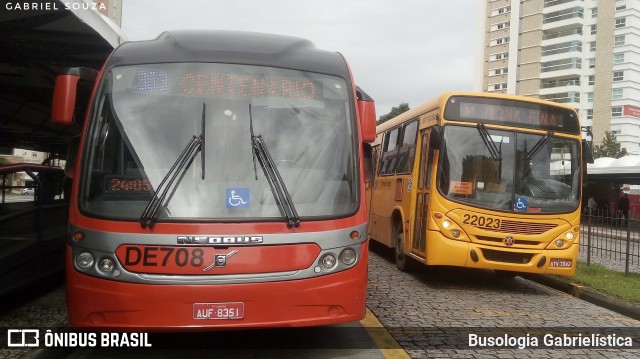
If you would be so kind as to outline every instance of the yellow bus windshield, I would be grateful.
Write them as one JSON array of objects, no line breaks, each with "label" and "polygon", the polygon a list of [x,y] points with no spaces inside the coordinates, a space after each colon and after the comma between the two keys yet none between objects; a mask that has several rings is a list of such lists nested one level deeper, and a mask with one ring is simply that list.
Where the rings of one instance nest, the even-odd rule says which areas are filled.
[{"label": "yellow bus windshield", "polygon": [[[475,126],[446,125],[444,129],[438,180],[439,191],[448,198],[454,201],[492,210],[521,213],[568,213],[576,210],[579,204],[581,167],[579,152],[580,148],[578,140],[554,136],[551,131],[546,135],[515,131],[499,130]],[[482,134],[484,128],[486,133]]]}]

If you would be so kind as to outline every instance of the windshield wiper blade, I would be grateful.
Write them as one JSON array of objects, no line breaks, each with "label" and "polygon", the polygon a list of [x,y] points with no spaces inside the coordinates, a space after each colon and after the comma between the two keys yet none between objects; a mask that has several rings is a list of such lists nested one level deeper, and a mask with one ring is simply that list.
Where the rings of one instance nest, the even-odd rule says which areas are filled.
[{"label": "windshield wiper blade", "polygon": [[534,146],[527,154],[527,159],[530,160],[535,156],[550,139],[554,134],[554,132],[552,131],[548,131],[546,135],[539,140]]},{"label": "windshield wiper blade", "polygon": [[252,155],[253,163],[255,178],[256,182],[258,179],[257,169],[256,162],[256,151],[254,147],[254,138],[255,138],[253,129],[252,114],[252,106],[253,105],[249,104],[249,110],[250,130],[250,139],[252,151]]},{"label": "windshield wiper blade", "polygon": [[250,119],[250,130],[252,149],[252,153],[254,161],[254,170],[256,173],[256,181],[257,179],[257,171],[255,163],[255,158],[257,157],[266,177],[279,208],[286,219],[288,228],[299,227],[300,219],[295,208],[294,204],[277,167],[261,135],[255,136],[253,130],[251,103],[249,109]]},{"label": "windshield wiper blade", "polygon": [[199,136],[194,135],[190,140],[177,159],[163,178],[156,190],[152,198],[147,205],[140,217],[140,223],[143,228],[147,227],[151,227],[157,218],[157,213],[173,187],[178,184],[183,174],[192,162],[200,150],[202,163],[201,168],[202,173],[200,178],[205,179],[204,150],[205,118],[205,104],[203,103],[202,123],[201,132]]},{"label": "windshield wiper blade", "polygon": [[206,106],[204,102],[203,101],[202,107],[201,126],[200,143],[201,165],[201,179],[204,180],[205,178],[205,142],[206,144],[205,136],[206,130],[205,132],[206,114]]},{"label": "windshield wiper blade", "polygon": [[200,148],[201,138],[194,135],[178,158],[174,163],[159,185],[150,201],[147,205],[140,218],[141,226],[144,228],[148,226],[151,227],[157,218],[157,213],[162,203],[168,195],[170,190],[178,177],[191,163]]},{"label": "windshield wiper blade", "polygon": [[497,147],[495,143],[491,137],[483,123],[478,123],[477,128],[485,145],[489,151],[493,159],[497,161],[502,161],[501,151]]}]

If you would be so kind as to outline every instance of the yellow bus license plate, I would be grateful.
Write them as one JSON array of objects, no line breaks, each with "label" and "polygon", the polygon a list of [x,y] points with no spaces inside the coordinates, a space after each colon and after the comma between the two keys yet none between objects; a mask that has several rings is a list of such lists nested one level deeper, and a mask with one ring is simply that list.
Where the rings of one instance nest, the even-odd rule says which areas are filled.
[{"label": "yellow bus license plate", "polygon": [[560,268],[571,268],[573,263],[571,259],[555,258],[551,258],[549,266],[551,267]]}]

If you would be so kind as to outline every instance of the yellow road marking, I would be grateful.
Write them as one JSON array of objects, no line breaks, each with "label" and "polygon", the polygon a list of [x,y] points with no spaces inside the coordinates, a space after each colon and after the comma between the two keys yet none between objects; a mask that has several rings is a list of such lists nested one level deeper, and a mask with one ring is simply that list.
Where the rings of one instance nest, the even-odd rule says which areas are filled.
[{"label": "yellow road marking", "polygon": [[411,357],[406,352],[378,320],[372,312],[367,308],[365,317],[360,323],[375,343],[383,355],[387,359],[406,359]]}]

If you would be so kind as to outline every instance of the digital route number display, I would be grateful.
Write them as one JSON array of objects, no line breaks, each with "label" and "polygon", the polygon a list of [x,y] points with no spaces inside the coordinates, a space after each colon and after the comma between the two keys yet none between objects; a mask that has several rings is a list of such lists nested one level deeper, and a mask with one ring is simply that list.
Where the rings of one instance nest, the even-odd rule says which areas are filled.
[{"label": "digital route number display", "polygon": [[106,183],[105,188],[107,193],[113,193],[111,194],[120,193],[143,194],[147,194],[152,192],[152,188],[151,184],[148,179],[142,178],[116,177],[114,176],[108,176],[106,179]]},{"label": "digital route number display", "polygon": [[574,111],[567,109],[541,104],[522,101],[502,99],[461,96],[455,96],[448,99],[444,115],[446,120],[453,121],[478,122],[536,128],[574,134],[580,134],[579,121]]}]

